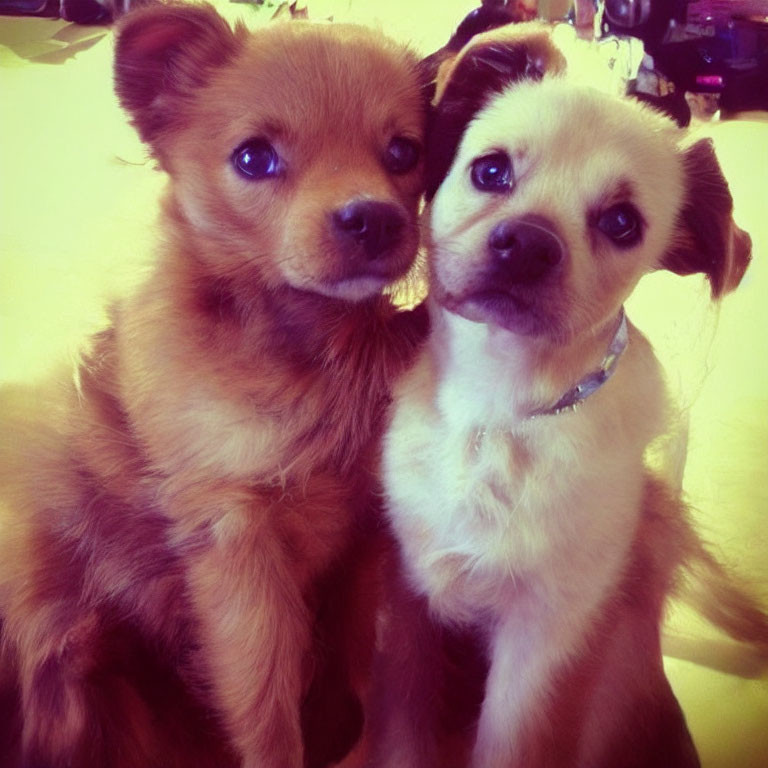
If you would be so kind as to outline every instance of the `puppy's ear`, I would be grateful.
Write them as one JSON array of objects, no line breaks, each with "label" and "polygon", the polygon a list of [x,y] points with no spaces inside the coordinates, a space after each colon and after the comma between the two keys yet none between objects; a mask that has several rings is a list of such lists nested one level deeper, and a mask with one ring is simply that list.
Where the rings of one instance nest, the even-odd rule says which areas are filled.
[{"label": "puppy's ear", "polygon": [[686,189],[686,196],[677,225],[677,237],[672,247],[662,260],[662,266],[678,274],[683,275],[700,272],[706,275],[709,281],[713,298],[717,298],[738,287],[751,258],[751,240],[748,234],[735,225],[732,218],[733,203],[727,183],[719,166],[711,140],[703,138],[683,153]]},{"label": "puppy's ear", "polygon": [[446,45],[424,59],[420,64],[420,70],[424,84],[424,90],[429,102],[433,100],[438,72],[443,63],[455,57],[474,36],[482,33],[520,20],[514,10],[505,5],[483,5],[474,9],[463,19]]},{"label": "puppy's ear", "polygon": [[494,31],[481,35],[453,61],[446,62],[438,71],[435,104],[428,124],[427,147],[427,180],[426,199],[430,200],[448,173],[467,125],[491,98],[522,79],[541,79],[545,73],[560,72],[566,67],[564,58],[551,41],[549,30],[540,25],[526,25],[506,27],[500,35]]},{"label": "puppy's ear", "polygon": [[211,72],[231,59],[239,49],[240,29],[235,33],[210,5],[167,4],[140,8],[128,14],[118,25],[114,70],[116,91],[121,104],[131,116],[142,140],[152,145],[161,133],[172,126],[179,117],[178,111],[185,97],[205,83]]}]

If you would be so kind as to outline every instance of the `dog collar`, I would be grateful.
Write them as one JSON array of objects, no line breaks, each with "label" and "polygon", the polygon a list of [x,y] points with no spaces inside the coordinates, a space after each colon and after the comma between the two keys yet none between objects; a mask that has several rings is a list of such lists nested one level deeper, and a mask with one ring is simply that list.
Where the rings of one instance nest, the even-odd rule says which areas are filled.
[{"label": "dog collar", "polygon": [[538,409],[529,414],[527,418],[531,419],[543,416],[554,415],[567,411],[573,411],[585,400],[601,388],[613,374],[620,358],[626,348],[628,341],[628,329],[626,315],[622,306],[620,311],[618,327],[599,368],[582,378],[575,386],[570,389],[551,407]]}]

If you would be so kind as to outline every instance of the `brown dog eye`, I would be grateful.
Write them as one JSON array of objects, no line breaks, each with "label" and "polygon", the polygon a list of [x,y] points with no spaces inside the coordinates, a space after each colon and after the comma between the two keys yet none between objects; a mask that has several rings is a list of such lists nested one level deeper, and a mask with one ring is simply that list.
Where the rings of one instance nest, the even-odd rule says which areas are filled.
[{"label": "brown dog eye", "polygon": [[385,153],[383,160],[385,166],[391,173],[400,174],[406,173],[414,168],[419,160],[420,150],[419,145],[415,142],[402,137],[395,137],[390,142]]},{"label": "brown dog eye", "polygon": [[505,153],[497,152],[478,158],[472,163],[471,172],[471,179],[473,184],[478,190],[488,192],[501,192],[509,190],[513,183],[513,176],[511,160]]},{"label": "brown dog eye", "polygon": [[622,248],[628,248],[637,244],[641,240],[642,230],[640,215],[633,206],[627,203],[622,203],[613,206],[602,212],[597,221],[597,227],[602,232],[618,246]]},{"label": "brown dog eye", "polygon": [[233,166],[238,173],[248,179],[258,180],[277,176],[281,170],[281,160],[273,146],[267,140],[254,138],[248,140],[242,144],[233,152],[232,159]]}]

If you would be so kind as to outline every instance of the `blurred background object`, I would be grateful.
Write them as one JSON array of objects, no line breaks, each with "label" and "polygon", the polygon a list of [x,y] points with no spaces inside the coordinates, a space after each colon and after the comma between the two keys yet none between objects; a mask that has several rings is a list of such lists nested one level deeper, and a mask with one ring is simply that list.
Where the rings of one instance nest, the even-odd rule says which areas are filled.
[{"label": "blurred background object", "polygon": [[710,106],[714,101],[728,114],[748,110],[768,110],[768,0],[605,0],[601,0],[602,14],[601,31],[603,35],[631,36],[642,40],[646,56],[633,88],[645,100],[667,111],[683,126],[691,118],[684,99],[685,93],[711,95]]}]

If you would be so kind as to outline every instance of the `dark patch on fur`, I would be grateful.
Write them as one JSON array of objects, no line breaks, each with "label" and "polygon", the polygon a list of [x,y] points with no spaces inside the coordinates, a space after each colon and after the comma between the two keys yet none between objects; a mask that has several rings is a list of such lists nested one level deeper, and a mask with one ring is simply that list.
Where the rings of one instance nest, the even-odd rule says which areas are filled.
[{"label": "dark patch on fur", "polygon": [[21,731],[22,727],[21,708],[21,693],[16,670],[9,653],[4,647],[3,621],[0,617],[0,754],[3,758],[4,768],[15,768],[19,765],[21,750]]},{"label": "dark patch on fur", "polygon": [[[23,765],[121,768],[156,765],[178,768],[234,766],[236,762],[212,712],[178,671],[192,667],[196,634],[184,588],[179,555],[169,542],[169,519],[155,510],[134,508],[98,486],[98,481],[82,467],[77,469],[87,509],[81,516],[82,525],[73,531],[56,524],[38,534],[35,549],[37,563],[34,580],[37,602],[56,607],[54,632],[62,639],[58,647],[38,664],[31,677],[27,705],[31,737],[26,746]],[[81,700],[85,714],[84,730],[68,734],[69,744],[58,752],[53,763],[43,736],[66,719],[73,697]],[[4,672],[0,685],[0,713],[9,706],[18,706],[18,679]],[[0,744],[18,753],[18,718],[0,729]],[[104,585],[122,585],[120,591],[104,591]],[[51,510],[47,517],[52,520],[62,517],[60,511]]]},{"label": "dark patch on fur", "polygon": [[54,723],[65,715],[68,703],[64,694],[62,683],[63,672],[61,659],[54,657],[49,657],[39,666],[35,672],[29,694],[36,702],[36,710],[35,715],[45,722]]},{"label": "dark patch on fur", "polygon": [[472,10],[460,23],[446,46],[449,51],[459,52],[474,36],[510,23],[523,21],[524,17],[517,9],[504,5],[496,5],[486,4]]},{"label": "dark patch on fur", "polygon": [[[42,554],[35,582],[41,600],[61,606],[57,620],[63,640],[62,647],[36,668],[29,691],[29,710],[38,726],[32,731],[41,735],[66,718],[70,695],[82,699],[86,715],[85,730],[72,736],[68,749],[59,752],[54,763],[40,740],[32,739],[27,745],[23,765],[123,768],[163,764],[169,768],[229,767],[237,764],[213,712],[178,671],[191,668],[196,646],[177,555],[168,543],[168,520],[152,510],[133,510],[104,492],[91,503],[81,537],[62,536],[60,532],[38,539]],[[109,583],[125,585],[119,593],[103,594],[91,564],[99,562],[99,574],[110,573]],[[148,601],[157,602],[152,614],[163,619],[164,627],[150,626],[129,617],[147,615],[141,606]],[[82,619],[88,603],[94,620],[83,629],[72,625],[72,617]],[[0,691],[0,706],[13,700],[14,688],[5,684]],[[13,740],[12,732],[0,741]]]},{"label": "dark patch on fur", "polygon": [[440,65],[445,61],[459,52],[474,36],[508,24],[523,20],[516,10],[506,6],[484,5],[471,11],[462,21],[446,45],[420,62],[420,68],[425,84],[423,88],[428,104],[432,101],[435,91],[435,81]]},{"label": "dark patch on fur", "polygon": [[679,241],[664,257],[663,266],[680,275],[703,272],[709,280],[713,297],[717,298],[732,285],[728,285],[728,271],[731,267],[732,248],[737,248],[733,254],[737,285],[750,260],[751,242],[747,234],[735,228],[731,219],[733,203],[726,180],[719,166],[711,140],[704,139],[691,146],[684,155],[684,165],[687,190],[685,201],[679,216],[678,229],[682,235]]},{"label": "dark patch on fur", "polygon": [[[386,384],[403,370],[425,338],[428,328],[428,315],[424,306],[405,312],[398,312],[393,308],[386,309],[388,301],[377,296],[373,301],[356,305],[347,305],[345,312],[357,312],[359,321],[355,323],[338,323],[339,332],[332,337],[330,345],[324,333],[313,350],[312,367],[321,363],[323,368],[331,372],[328,382],[327,408],[295,441],[292,453],[297,454],[313,450],[319,441],[327,441],[329,421],[344,426],[340,431],[348,436],[346,441],[337,445],[331,459],[333,467],[342,474],[359,471],[357,458],[367,445],[370,435],[379,433],[390,395]],[[363,393],[338,387],[337,383],[351,380],[368,380],[371,387]],[[365,404],[354,401],[353,396],[365,397]],[[351,452],[349,444],[359,441]],[[326,312],[331,306],[326,298]]]},{"label": "dark patch on fur", "polygon": [[541,79],[543,74],[530,60],[525,44],[496,42],[491,44],[480,45],[466,54],[453,71],[439,104],[428,118],[427,135],[426,181],[426,200],[431,199],[449,171],[467,126],[479,111],[496,95],[503,92],[507,87],[523,79]]},{"label": "dark patch on fur", "polygon": [[[172,667],[156,650],[153,644],[137,626],[109,614],[107,609],[103,624],[110,628],[100,636],[99,663],[79,682],[80,692],[87,703],[87,719],[85,731],[67,754],[59,754],[54,760],[34,741],[29,744],[22,766],[44,766],[48,768],[93,768],[99,766],[118,768],[142,768],[161,765],[166,768],[234,768],[238,763],[215,717],[196,699]],[[33,691],[37,712],[53,727],[67,702],[61,700],[67,681],[67,662],[50,659],[38,670]],[[40,713],[41,706],[49,710]]]},{"label": "dark patch on fur", "polygon": [[369,366],[383,367],[395,372],[411,360],[414,352],[425,339],[428,331],[428,315],[423,305],[410,311],[397,311],[385,297],[377,296],[365,301],[355,302],[329,298],[313,292],[283,286],[278,289],[263,292],[259,297],[259,312],[269,323],[268,332],[264,334],[267,353],[295,365],[297,374],[314,372],[319,364],[324,369],[336,369],[339,375],[353,367],[355,377],[374,378],[374,372]]},{"label": "dark patch on fur", "polygon": [[200,287],[198,295],[199,308],[203,314],[208,316],[216,321],[242,323],[244,313],[238,305],[235,291],[226,279],[219,279],[204,284]]},{"label": "dark patch on fur", "polygon": [[402,739],[411,740],[418,753],[417,765],[465,764],[456,755],[463,755],[463,760],[468,761],[484,696],[489,665],[487,634],[483,626],[446,626],[435,618],[424,595],[414,593],[405,579],[400,553],[396,551],[384,567],[386,581],[381,630],[381,652],[377,654],[370,711],[372,743],[379,742],[392,725],[391,719],[406,706],[409,719],[400,723],[408,732],[402,734]]},{"label": "dark patch on fur", "polygon": [[[134,690],[138,701],[146,707],[155,729],[153,764],[195,768],[215,766],[222,768],[234,768],[239,762],[230,746],[217,717],[199,699],[197,690],[195,696],[176,671],[178,667],[184,667],[183,658],[195,649],[188,636],[175,655],[158,654],[153,641],[135,625],[124,621],[113,621],[111,633],[105,638],[107,661],[102,671],[103,680],[98,681],[97,689],[107,693],[115,687],[112,681],[119,681],[120,687],[130,686]],[[112,711],[111,733],[121,733],[120,710]],[[104,709],[109,709],[109,701],[104,701]]]},{"label": "dark patch on fur", "polygon": [[489,661],[487,649],[487,641],[484,630],[471,627],[443,627],[441,629],[442,648],[445,667],[442,695],[443,706],[441,714],[443,727],[447,733],[452,733],[470,728],[478,719],[485,693],[485,685],[489,669]]},{"label": "dark patch on fur", "polygon": [[[312,602],[315,609],[315,620],[313,624],[313,642],[315,667],[313,678],[301,709],[302,732],[304,739],[306,768],[319,768],[339,762],[352,748],[359,739],[362,732],[364,719],[362,705],[353,691],[344,636],[344,627],[348,620],[346,613],[349,609],[350,591],[357,586],[353,570],[357,558],[341,557],[336,565],[330,569],[314,588]],[[357,537],[353,540],[355,546],[370,547],[370,539]],[[373,647],[372,638],[352,638],[365,647]]]}]

